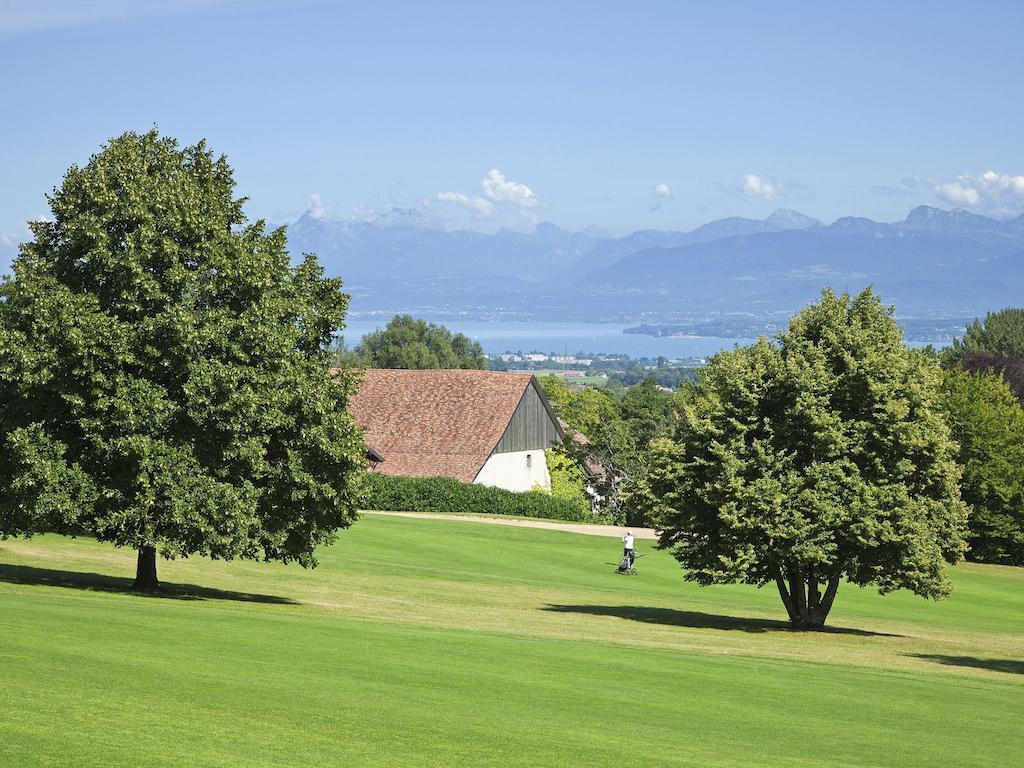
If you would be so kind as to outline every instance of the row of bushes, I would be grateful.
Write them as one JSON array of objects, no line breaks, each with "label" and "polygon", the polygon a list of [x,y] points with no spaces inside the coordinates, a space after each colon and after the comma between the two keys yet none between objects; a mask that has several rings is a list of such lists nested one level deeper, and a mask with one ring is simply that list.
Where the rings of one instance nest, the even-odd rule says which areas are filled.
[{"label": "row of bushes", "polygon": [[573,521],[591,520],[590,508],[586,503],[573,499],[556,497],[544,491],[514,492],[489,486],[464,484],[452,478],[440,477],[406,477],[369,473],[365,477],[367,492],[364,508],[374,510],[513,515]]}]

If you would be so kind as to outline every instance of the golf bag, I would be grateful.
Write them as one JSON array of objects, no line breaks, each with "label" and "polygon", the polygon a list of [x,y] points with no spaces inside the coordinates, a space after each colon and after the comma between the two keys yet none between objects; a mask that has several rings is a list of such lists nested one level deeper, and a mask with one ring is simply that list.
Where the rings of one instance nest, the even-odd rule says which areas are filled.
[{"label": "golf bag", "polygon": [[618,566],[617,571],[618,573],[627,574],[635,574],[634,564],[636,559],[635,551],[631,550],[625,551],[622,559]]}]

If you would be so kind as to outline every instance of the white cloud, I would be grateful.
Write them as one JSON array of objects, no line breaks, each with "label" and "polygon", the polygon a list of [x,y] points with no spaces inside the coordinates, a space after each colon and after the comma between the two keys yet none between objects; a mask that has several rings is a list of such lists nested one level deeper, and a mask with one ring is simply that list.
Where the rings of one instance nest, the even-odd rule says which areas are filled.
[{"label": "white cloud", "polygon": [[980,200],[980,194],[977,190],[959,182],[947,182],[935,186],[934,191],[939,197],[948,202],[961,205],[967,205],[972,206],[977,205]]},{"label": "white cloud", "polygon": [[741,192],[749,197],[753,197],[771,201],[777,200],[783,192],[783,185],[780,184],[766,177],[759,176],[754,174],[745,174]]},{"label": "white cloud", "polygon": [[325,217],[326,213],[326,209],[318,193],[313,193],[306,197],[305,201],[306,205],[306,212],[314,219],[321,219]]},{"label": "white cloud", "polygon": [[932,190],[939,199],[950,204],[972,208],[990,215],[1007,216],[1018,214],[1024,209],[1024,175],[1012,175],[1008,173],[989,170],[981,174],[963,173],[951,180],[932,180]]},{"label": "white cloud", "polygon": [[491,169],[481,183],[485,196],[490,200],[497,203],[508,202],[523,210],[536,207],[539,202],[534,192],[527,185],[506,179],[504,175],[497,169]]},{"label": "white cloud", "polygon": [[752,199],[771,202],[781,200],[785,198],[800,197],[808,198],[813,196],[811,188],[806,184],[794,181],[780,182],[770,177],[753,174],[744,174],[741,184],[726,184],[722,183],[718,184],[720,191],[735,197]]},{"label": "white cloud", "polygon": [[436,199],[442,202],[454,203],[462,206],[479,216],[486,217],[494,214],[495,206],[491,201],[479,196],[472,196],[456,192],[442,192],[437,194]]},{"label": "white cloud", "polygon": [[669,186],[665,183],[660,183],[654,186],[654,194],[660,197],[671,198],[672,194]]},{"label": "white cloud", "polygon": [[541,205],[535,192],[526,184],[508,179],[497,169],[491,169],[481,181],[482,195],[471,195],[458,192],[440,192],[432,199],[458,205],[465,208],[478,217],[487,218],[499,213],[520,215],[528,221],[536,222],[538,218],[535,209]]}]

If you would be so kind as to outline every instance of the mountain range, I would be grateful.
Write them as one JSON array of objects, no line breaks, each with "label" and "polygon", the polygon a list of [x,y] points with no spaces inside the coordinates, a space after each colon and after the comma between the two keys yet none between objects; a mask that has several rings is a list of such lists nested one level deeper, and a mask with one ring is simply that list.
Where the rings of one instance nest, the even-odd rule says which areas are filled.
[{"label": "mountain range", "polygon": [[287,229],[292,253],[316,252],[329,273],[343,276],[357,314],[409,311],[423,314],[540,319],[604,320],[638,318],[661,320],[729,313],[765,317],[791,311],[818,295],[823,286],[855,290],[872,283],[900,312],[913,317],[969,317],[1019,301],[1024,294],[1024,216],[1001,221],[959,209],[947,210],[920,205],[901,221],[888,223],[847,216],[828,225],[792,210],[777,210],[765,219],[733,217],[710,222],[690,231],[643,230],[612,238],[594,228],[574,233],[544,221],[531,234],[504,229],[492,234],[462,230],[448,231],[405,223],[336,221],[305,215]]}]

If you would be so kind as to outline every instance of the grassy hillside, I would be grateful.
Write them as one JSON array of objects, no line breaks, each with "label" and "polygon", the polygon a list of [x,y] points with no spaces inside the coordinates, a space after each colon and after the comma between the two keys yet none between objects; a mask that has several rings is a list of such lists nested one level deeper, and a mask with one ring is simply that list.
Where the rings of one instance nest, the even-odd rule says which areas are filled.
[{"label": "grassy hillside", "polygon": [[208,765],[531,766],[1017,766],[1024,747],[1024,569],[966,565],[955,570],[955,596],[937,604],[902,594],[886,597],[844,586],[837,600],[831,634],[788,632],[776,594],[744,587],[699,588],[682,583],[675,563],[663,552],[646,555],[635,578],[614,575],[620,545],[612,539],[463,522],[367,517],[322,556],[319,569],[196,560],[161,564],[161,579],[176,586],[177,597],[147,598],[121,592],[133,567],[133,554],[88,541],[49,537],[0,545],[0,764],[23,766]]}]

